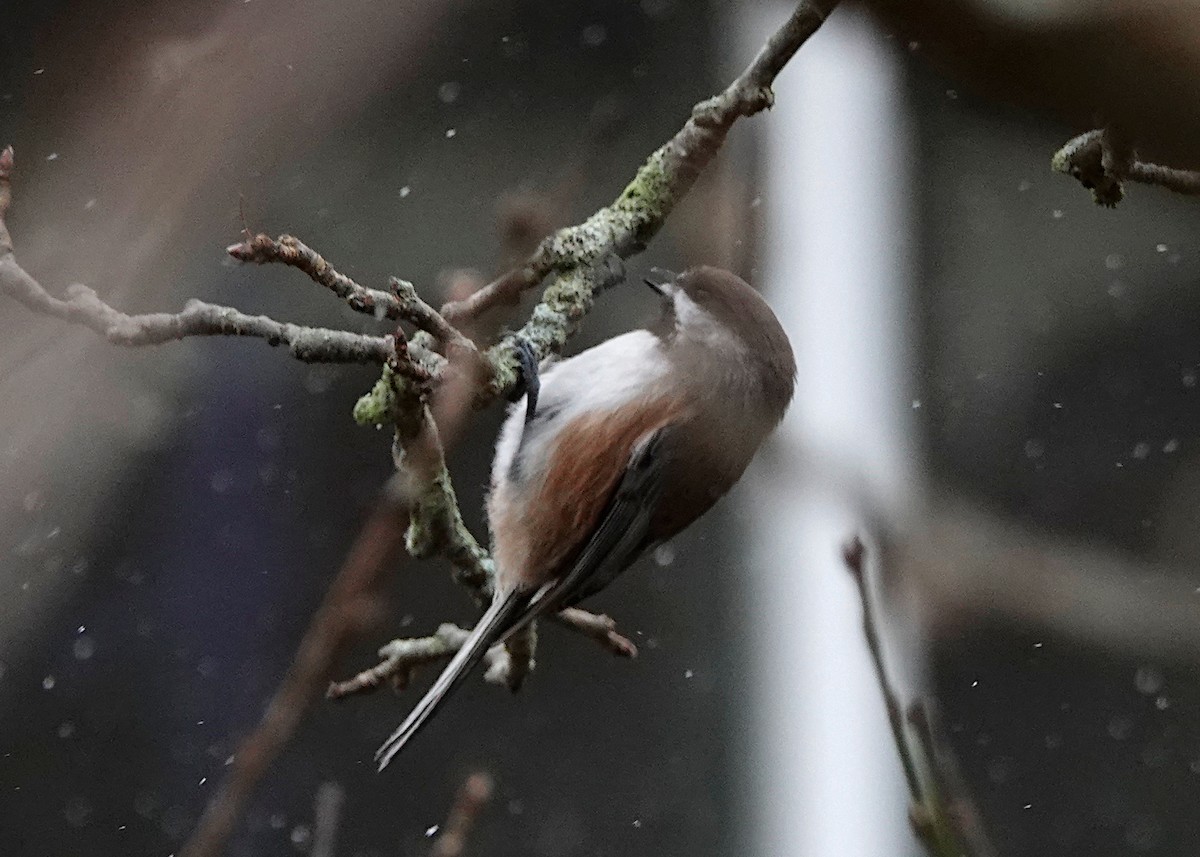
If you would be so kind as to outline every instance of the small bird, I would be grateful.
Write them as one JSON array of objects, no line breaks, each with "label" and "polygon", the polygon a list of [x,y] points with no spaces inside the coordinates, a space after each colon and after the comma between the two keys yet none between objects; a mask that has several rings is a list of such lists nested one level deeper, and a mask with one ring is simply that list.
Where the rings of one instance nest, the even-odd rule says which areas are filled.
[{"label": "small bird", "polygon": [[375,754],[381,771],[436,711],[493,644],[521,630],[538,617],[575,604],[605,587],[645,551],[679,533],[707,510],[736,483],[765,438],[781,420],[793,395],[796,366],[788,338],[769,306],[746,282],[728,271],[700,266],[666,281],[645,280],[662,299],[663,314],[651,327],[617,336],[568,359],[543,365],[539,378],[531,360],[524,414],[518,404],[511,409],[497,441],[487,507],[496,573],[494,599],[471,634],[412,712]]}]

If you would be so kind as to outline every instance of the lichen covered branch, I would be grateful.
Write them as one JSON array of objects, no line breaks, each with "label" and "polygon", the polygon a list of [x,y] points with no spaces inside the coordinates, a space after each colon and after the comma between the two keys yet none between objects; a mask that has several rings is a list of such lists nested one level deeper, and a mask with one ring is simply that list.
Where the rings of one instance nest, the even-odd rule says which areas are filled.
[{"label": "lichen covered branch", "polygon": [[1124,182],[1128,181],[1157,186],[1185,195],[1200,195],[1200,171],[1178,169],[1139,160],[1130,140],[1113,129],[1107,128],[1089,131],[1070,140],[1052,156],[1052,170],[1071,176],[1092,192],[1093,200],[1099,205],[1112,208],[1124,199]]},{"label": "lichen covered branch", "polygon": [[[523,265],[497,279],[467,299],[444,306],[441,314],[454,325],[475,318],[492,307],[515,303],[523,292],[550,281],[536,310],[517,335],[533,345],[540,360],[560,350],[590,308],[597,292],[610,283],[618,261],[639,253],[658,232],[674,208],[722,146],[730,128],[739,118],[751,116],[773,105],[772,83],[780,70],[829,15],[837,0],[802,1],[787,21],[768,41],[750,65],[721,94],[697,104],[681,130],[651,155],[619,197],[577,226],[566,228],[545,239]],[[493,373],[487,392],[499,397],[516,388],[521,377],[514,341],[511,336],[487,352]]]}]

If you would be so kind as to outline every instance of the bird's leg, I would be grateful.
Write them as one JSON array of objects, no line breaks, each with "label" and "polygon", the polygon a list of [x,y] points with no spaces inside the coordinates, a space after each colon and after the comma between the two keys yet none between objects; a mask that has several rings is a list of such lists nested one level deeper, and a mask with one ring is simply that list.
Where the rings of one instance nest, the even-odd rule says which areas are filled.
[{"label": "bird's leg", "polygon": [[521,336],[515,336],[513,340],[515,353],[519,364],[520,379],[510,395],[510,401],[515,402],[519,401],[522,396],[527,396],[526,405],[525,424],[528,425],[535,417],[540,387],[540,380],[537,355],[533,346],[528,340]]}]

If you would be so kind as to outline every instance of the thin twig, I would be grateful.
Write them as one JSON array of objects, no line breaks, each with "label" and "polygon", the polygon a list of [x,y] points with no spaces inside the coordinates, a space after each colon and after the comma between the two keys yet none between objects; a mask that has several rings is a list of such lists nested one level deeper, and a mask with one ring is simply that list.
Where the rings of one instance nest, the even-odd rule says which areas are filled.
[{"label": "thin twig", "polygon": [[[330,682],[325,696],[335,701],[351,695],[374,692],[387,681],[396,690],[406,689],[420,667],[447,660],[459,650],[471,632],[449,623],[443,623],[432,636],[392,640],[379,649],[380,663],[347,680]],[[501,644],[497,644],[490,649],[485,657],[487,668],[486,679],[492,683],[508,685],[508,659]]]},{"label": "thin twig", "polygon": [[1129,181],[1158,186],[1184,195],[1200,195],[1200,171],[1178,169],[1138,160],[1130,138],[1112,128],[1104,128],[1090,131],[1073,138],[1055,153],[1051,163],[1052,169],[1076,178],[1083,186],[1092,191],[1094,202],[1105,207],[1114,207],[1124,199],[1124,182]]},{"label": "thin twig", "polygon": [[492,778],[486,773],[478,772],[469,776],[459,789],[442,831],[431,848],[430,857],[463,857],[468,839],[481,812],[491,800],[494,790]]},{"label": "thin twig", "polygon": [[447,347],[470,353],[476,352],[474,344],[450,324],[435,310],[420,298],[411,283],[394,277],[389,280],[389,292],[362,286],[349,277],[339,272],[320,254],[294,236],[284,234],[276,240],[261,232],[225,249],[232,258],[247,263],[262,264],[279,263],[296,268],[343,300],[355,311],[383,319],[408,321]]},{"label": "thin twig", "polygon": [[381,319],[386,318],[394,320],[401,318],[401,308],[393,295],[387,292],[363,287],[347,276],[337,271],[324,257],[295,237],[285,234],[274,240],[268,235],[261,233],[247,237],[241,242],[226,247],[226,253],[240,262],[258,264],[278,263],[296,268],[343,300],[354,310]]},{"label": "thin twig", "polygon": [[883,656],[883,650],[874,615],[865,565],[866,553],[865,546],[859,537],[853,537],[843,548],[843,560],[855,583],[860,603],[862,627],[878,685],[884,698],[888,720],[902,765],[912,801],[917,804],[923,804],[925,799],[917,768],[904,733],[904,713],[897,694],[887,674]]},{"label": "thin twig", "polygon": [[336,330],[306,327],[280,322],[265,316],[249,316],[232,308],[191,300],[179,313],[124,314],[103,301],[93,289],[81,284],[68,286],[65,299],[54,297],[17,262],[5,220],[11,201],[11,180],[14,168],[13,150],[8,146],[0,155],[0,291],[35,312],[92,329],[114,344],[125,346],[147,346],[198,336],[241,336],[259,338],[271,345],[287,345],[292,356],[304,362],[364,363],[385,364],[394,357],[394,342],[392,336],[371,336]]},{"label": "thin twig", "polygon": [[932,857],[993,857],[993,849],[982,832],[972,800],[952,758],[934,733],[928,704],[921,700],[910,706],[907,717],[887,672],[866,566],[866,549],[861,539],[854,537],[843,548],[843,560],[855,583],[862,613],[862,627],[878,685],[883,696],[894,743],[901,762],[910,796],[909,817],[913,832]]},{"label": "thin twig", "polygon": [[635,644],[617,631],[616,622],[606,614],[595,614],[579,608],[571,607],[561,611],[552,619],[562,625],[595,640],[617,657],[637,658],[638,650]]}]

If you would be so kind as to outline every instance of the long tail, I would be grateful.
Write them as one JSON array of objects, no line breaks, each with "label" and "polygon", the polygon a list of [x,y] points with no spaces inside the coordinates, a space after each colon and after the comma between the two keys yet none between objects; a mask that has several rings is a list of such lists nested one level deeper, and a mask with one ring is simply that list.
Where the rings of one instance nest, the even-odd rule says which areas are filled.
[{"label": "long tail", "polygon": [[402,724],[396,729],[374,755],[380,772],[432,716],[446,699],[461,683],[475,665],[481,661],[492,644],[502,638],[514,618],[519,615],[530,600],[529,594],[515,591],[496,599],[480,619],[462,646]]}]

